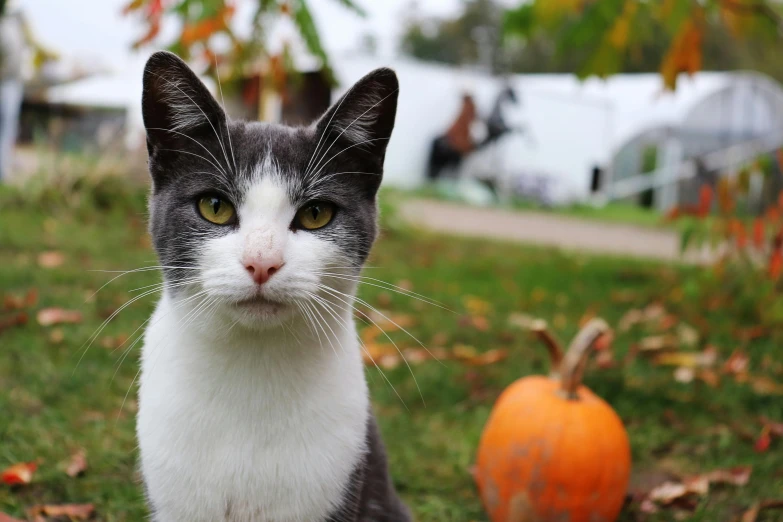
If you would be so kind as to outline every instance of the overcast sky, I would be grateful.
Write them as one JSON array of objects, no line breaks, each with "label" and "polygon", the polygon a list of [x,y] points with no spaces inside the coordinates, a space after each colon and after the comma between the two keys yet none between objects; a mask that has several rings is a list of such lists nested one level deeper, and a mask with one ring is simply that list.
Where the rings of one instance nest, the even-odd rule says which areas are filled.
[{"label": "overcast sky", "polygon": [[[96,60],[121,68],[127,60],[137,61],[130,49],[131,44],[143,30],[134,19],[122,16],[121,9],[129,0],[21,0],[22,5],[38,39],[65,56],[89,60]],[[367,11],[368,17],[363,19],[346,10],[337,0],[309,0],[327,50],[334,53],[355,49],[361,36],[369,32],[377,37],[381,53],[385,55],[395,52],[400,30],[405,14],[413,8],[410,0],[354,0]],[[419,12],[429,15],[443,16],[453,14],[459,10],[460,0],[417,0]],[[239,11],[238,18],[245,18],[255,0],[238,0]],[[141,54],[149,54],[149,48]]]}]

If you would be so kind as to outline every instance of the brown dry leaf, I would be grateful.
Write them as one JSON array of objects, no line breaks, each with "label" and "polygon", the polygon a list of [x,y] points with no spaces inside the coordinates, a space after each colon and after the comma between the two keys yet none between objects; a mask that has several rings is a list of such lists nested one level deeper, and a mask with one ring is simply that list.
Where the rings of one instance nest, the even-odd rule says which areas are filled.
[{"label": "brown dry leaf", "polygon": [[747,373],[749,366],[749,356],[744,352],[740,350],[735,350],[725,362],[723,366],[723,372],[732,375],[738,375]]},{"label": "brown dry leaf", "polygon": [[46,251],[48,252],[43,252],[38,255],[37,260],[39,267],[50,269],[59,267],[63,265],[65,261],[65,257],[63,253],[59,251]]},{"label": "brown dry leaf", "polygon": [[35,517],[42,515],[53,517],[68,517],[72,520],[88,520],[93,514],[95,510],[93,504],[65,504],[61,505],[42,505],[34,506],[28,510],[28,516]]},{"label": "brown dry leaf", "polygon": [[739,522],[756,522],[761,511],[772,509],[783,509],[783,500],[763,500],[765,501],[756,502],[740,517]]},{"label": "brown dry leaf", "polygon": [[16,326],[22,326],[28,322],[28,315],[24,312],[20,312],[13,315],[6,317],[0,317],[0,333],[6,330]]},{"label": "brown dry leaf", "polygon": [[410,280],[404,279],[403,280],[399,280],[396,285],[397,286],[403,290],[407,291],[409,292],[413,290],[413,284]]},{"label": "brown dry leaf", "polygon": [[779,395],[783,394],[783,384],[780,383],[766,376],[753,376],[749,378],[750,385],[756,393],[762,395]]},{"label": "brown dry leaf", "polygon": [[80,449],[71,456],[70,461],[66,469],[66,474],[71,477],[76,477],[84,473],[87,467],[86,453],[84,449]]},{"label": "brown dry leaf", "polygon": [[18,310],[31,307],[37,305],[38,295],[38,291],[33,288],[28,291],[24,296],[19,296],[10,294],[3,297],[3,310]]},{"label": "brown dry leaf", "polygon": [[696,346],[699,340],[699,332],[693,327],[684,323],[680,323],[677,327],[677,337],[681,345],[688,347],[692,347]]},{"label": "brown dry leaf", "polygon": [[50,332],[49,337],[49,341],[54,344],[59,344],[63,342],[64,338],[64,334],[63,330],[59,328],[55,328]]},{"label": "brown dry leaf", "polygon": [[749,482],[752,472],[752,466],[739,466],[734,468],[714,470],[701,476],[706,479],[709,483],[714,484],[720,483],[738,486],[744,486]]},{"label": "brown dry leaf", "polygon": [[490,325],[488,320],[483,316],[474,316],[464,316],[460,319],[459,324],[466,327],[472,327],[480,331],[485,332],[490,329]]},{"label": "brown dry leaf", "polygon": [[107,336],[102,338],[100,342],[101,346],[106,349],[115,350],[119,348],[125,344],[128,340],[128,336],[124,334],[120,334],[116,336]]},{"label": "brown dry leaf", "polygon": [[80,323],[83,319],[82,313],[80,311],[72,310],[67,310],[60,308],[44,308],[39,311],[37,315],[37,321],[42,326],[49,326],[57,324],[74,323]]},{"label": "brown dry leaf", "polygon": [[444,332],[437,332],[432,338],[430,344],[433,346],[441,346],[445,345],[448,341],[449,335]]},{"label": "brown dry leaf", "polygon": [[716,372],[710,369],[704,369],[697,373],[697,377],[711,387],[716,388],[720,385],[720,378]]},{"label": "brown dry leaf", "polygon": [[481,316],[489,314],[492,309],[492,305],[486,301],[474,296],[465,296],[463,299],[463,304],[470,315],[477,316]]},{"label": "brown dry leaf", "polygon": [[2,512],[0,512],[0,522],[24,522],[24,521],[14,518],[7,514]]},{"label": "brown dry leaf", "polygon": [[704,474],[688,477],[680,481],[668,481],[652,489],[644,500],[648,501],[646,508],[650,510],[644,512],[653,512],[657,507],[653,502],[664,506],[685,500],[689,497],[706,495],[709,491],[710,484],[728,484],[738,486],[745,486],[751,477],[752,467],[744,467],[714,470]]},{"label": "brown dry leaf", "polygon": [[456,358],[462,362],[470,366],[487,366],[505,360],[508,356],[508,351],[500,349],[493,349],[484,353],[471,356],[457,356]]},{"label": "brown dry leaf", "polygon": [[392,300],[391,294],[387,292],[381,292],[377,297],[376,302],[377,300],[378,305],[383,307],[387,307],[391,304]]},{"label": "brown dry leaf", "polygon": [[642,352],[653,352],[676,349],[678,345],[678,341],[675,336],[666,334],[668,335],[659,335],[646,337],[641,340],[639,347]]},{"label": "brown dry leaf", "polygon": [[636,309],[631,309],[623,315],[618,324],[618,329],[622,332],[628,331],[634,326],[643,322],[644,316],[642,310]]}]

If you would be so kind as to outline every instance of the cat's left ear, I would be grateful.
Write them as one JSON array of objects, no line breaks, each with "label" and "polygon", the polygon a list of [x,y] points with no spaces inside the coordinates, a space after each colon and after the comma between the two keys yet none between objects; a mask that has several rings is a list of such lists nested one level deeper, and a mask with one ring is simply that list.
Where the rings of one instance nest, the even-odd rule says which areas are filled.
[{"label": "cat's left ear", "polygon": [[350,88],[316,123],[317,134],[327,140],[338,140],[344,143],[344,147],[350,147],[358,153],[368,153],[382,164],[387,146],[393,130],[396,114],[399,85],[395,72],[388,68],[379,68],[366,75]]}]

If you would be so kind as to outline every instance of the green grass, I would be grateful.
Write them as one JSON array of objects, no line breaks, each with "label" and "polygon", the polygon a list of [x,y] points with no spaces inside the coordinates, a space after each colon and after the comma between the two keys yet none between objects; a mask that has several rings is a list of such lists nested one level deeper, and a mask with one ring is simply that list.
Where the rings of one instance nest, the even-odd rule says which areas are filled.
[{"label": "green grass", "polygon": [[[681,299],[680,287],[694,272],[644,262],[577,255],[505,244],[438,236],[396,228],[385,231],[371,257],[372,275],[397,284],[406,279],[414,291],[430,297],[457,311],[456,315],[368,285],[360,291],[366,300],[393,312],[414,315],[415,323],[409,330],[426,344],[469,344],[481,351],[494,348],[510,350],[507,362],[475,368],[455,362],[426,362],[413,367],[426,407],[406,366],[385,371],[404,404],[374,369],[367,369],[373,398],[389,453],[391,469],[398,488],[421,522],[486,520],[469,472],[482,428],[496,396],[517,377],[549,371],[545,351],[528,335],[508,325],[508,315],[519,311],[548,319],[562,341],[572,336],[585,312],[597,313],[613,324],[629,309],[660,299],[682,318],[704,318],[707,338],[725,359],[739,344],[731,333],[737,322],[723,310],[705,311],[701,304]],[[126,270],[155,263],[147,242],[141,196],[119,209],[94,210],[87,203],[79,212],[24,203],[13,193],[0,198],[0,289],[2,294],[21,294],[35,287],[40,295],[29,324],[0,332],[0,469],[15,462],[41,460],[33,484],[14,489],[0,485],[0,511],[20,517],[28,506],[41,503],[90,502],[96,504],[98,521],[141,521],[146,513],[135,461],[133,379],[138,369],[137,348],[126,358],[97,342],[81,360],[82,346],[106,316],[135,294],[128,291],[160,281],[156,273],[142,272],[119,279],[91,297],[113,275],[93,270]],[[690,473],[737,465],[754,465],[753,476],[748,486],[717,488],[701,501],[690,520],[724,521],[757,499],[779,498],[783,489],[783,453],[778,442],[765,454],[756,453],[737,426],[757,434],[759,415],[783,421],[783,401],[780,397],[757,395],[747,386],[726,379],[717,390],[700,383],[677,384],[670,369],[657,367],[640,358],[607,370],[590,368],[585,383],[614,406],[629,430],[636,472],[661,469]],[[99,337],[132,334],[150,314],[155,300],[152,295],[125,309]],[[780,380],[780,365],[764,363],[766,357],[778,360],[780,333],[744,346],[750,353],[752,370]],[[82,310],[85,320],[80,324],[41,328],[33,319],[36,308],[55,306]],[[487,332],[464,325],[466,295],[490,303]],[[69,478],[62,465],[77,448],[86,448],[90,468],[83,477]],[[45,250],[59,250],[66,255],[65,265],[54,269],[38,268],[35,257]],[[617,360],[621,362],[640,333],[618,333],[615,346]],[[417,345],[397,331],[394,339],[406,347]],[[624,521],[637,520],[632,505],[622,515]],[[62,342],[50,339],[55,328],[63,332]],[[648,520],[671,520],[670,510]],[[781,520],[771,512],[758,520]]]}]

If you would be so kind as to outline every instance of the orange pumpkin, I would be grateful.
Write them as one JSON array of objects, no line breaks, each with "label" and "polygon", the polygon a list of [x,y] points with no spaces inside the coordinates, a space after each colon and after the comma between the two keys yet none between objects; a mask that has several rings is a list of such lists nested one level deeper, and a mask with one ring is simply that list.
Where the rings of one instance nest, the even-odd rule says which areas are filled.
[{"label": "orange pumpkin", "polygon": [[627,490],[631,461],[629,440],[621,420],[608,404],[580,383],[587,357],[592,347],[609,342],[611,333],[604,320],[592,319],[576,336],[564,358],[556,340],[549,334],[542,320],[533,328],[549,349],[554,371],[549,377],[533,376],[518,380],[504,391],[495,405],[481,438],[474,475],[485,507],[493,522],[613,522],[620,513]]}]

